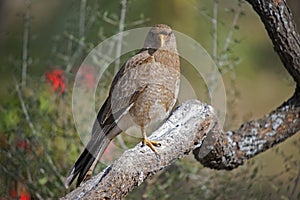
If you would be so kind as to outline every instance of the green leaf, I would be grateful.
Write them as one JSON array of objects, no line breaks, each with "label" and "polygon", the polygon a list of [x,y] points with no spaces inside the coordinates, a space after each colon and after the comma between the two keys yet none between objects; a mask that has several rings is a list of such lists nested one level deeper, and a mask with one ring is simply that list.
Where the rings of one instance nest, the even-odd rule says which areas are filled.
[{"label": "green leaf", "polygon": [[50,106],[49,105],[50,101],[49,103],[49,98],[45,97],[43,94],[39,96],[39,109],[43,112],[48,111]]},{"label": "green leaf", "polygon": [[48,179],[47,177],[44,177],[40,179],[39,178],[38,183],[41,185],[45,185],[47,183]]},{"label": "green leaf", "polygon": [[4,121],[6,126],[9,128],[15,127],[16,125],[20,120],[18,111],[15,107],[15,109],[10,109],[4,117]]}]

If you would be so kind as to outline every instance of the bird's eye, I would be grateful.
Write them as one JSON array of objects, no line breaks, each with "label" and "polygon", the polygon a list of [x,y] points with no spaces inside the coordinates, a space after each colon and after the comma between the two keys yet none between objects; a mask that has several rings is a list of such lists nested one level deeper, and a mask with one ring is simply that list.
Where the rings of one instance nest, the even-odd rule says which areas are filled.
[{"label": "bird's eye", "polygon": [[167,31],[163,31],[160,33],[166,36],[171,36],[171,35],[173,32],[172,31],[168,32]]},{"label": "bird's eye", "polygon": [[169,35],[169,33],[165,31],[163,31],[159,34],[166,35],[166,36]]}]

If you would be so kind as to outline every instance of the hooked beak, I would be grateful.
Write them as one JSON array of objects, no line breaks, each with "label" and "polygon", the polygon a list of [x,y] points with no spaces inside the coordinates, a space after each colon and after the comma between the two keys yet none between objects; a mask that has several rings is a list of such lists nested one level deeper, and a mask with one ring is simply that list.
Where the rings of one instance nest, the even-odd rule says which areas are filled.
[{"label": "hooked beak", "polygon": [[163,34],[159,34],[160,43],[160,47],[163,47],[165,42],[164,37],[164,35]]}]

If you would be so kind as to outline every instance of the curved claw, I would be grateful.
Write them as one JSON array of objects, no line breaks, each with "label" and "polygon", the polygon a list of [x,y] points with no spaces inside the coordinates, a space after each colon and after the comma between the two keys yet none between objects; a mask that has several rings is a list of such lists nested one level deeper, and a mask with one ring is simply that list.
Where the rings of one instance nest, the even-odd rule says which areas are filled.
[{"label": "curved claw", "polygon": [[149,140],[150,139],[144,138],[143,137],[142,143],[143,145],[147,145],[154,153],[158,154],[157,149],[156,151],[155,147],[158,147],[162,145],[158,142]]}]

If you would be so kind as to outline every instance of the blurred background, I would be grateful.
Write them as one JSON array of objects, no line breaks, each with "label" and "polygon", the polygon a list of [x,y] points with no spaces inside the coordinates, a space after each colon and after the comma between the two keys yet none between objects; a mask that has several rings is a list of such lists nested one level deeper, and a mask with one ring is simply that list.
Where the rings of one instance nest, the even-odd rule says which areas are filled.
[{"label": "blurred background", "polygon": [[[260,117],[273,110],[292,95],[295,86],[273,49],[271,42],[258,16],[246,2],[237,0],[231,1],[191,0],[187,1],[173,0],[124,0],[120,1],[98,0],[51,0],[1,0],[0,5],[0,166],[0,199],[57,199],[70,191],[63,187],[64,177],[82,150],[83,146],[74,126],[72,111],[72,88],[76,73],[85,56],[97,45],[107,38],[124,30],[164,23],[198,41],[208,52],[214,60],[222,74],[227,96],[227,111],[225,130],[237,129],[242,122]],[[203,168],[191,155],[178,161],[166,170],[148,180],[130,194],[126,199],[300,199],[300,135],[296,134],[281,144],[248,161],[242,166],[231,171],[219,171]],[[200,77],[193,77],[193,72],[186,61],[182,60],[182,72],[192,85],[199,99],[208,102],[207,89]],[[125,149],[135,145],[140,140],[124,134],[116,143],[115,148],[109,148],[105,155],[108,163],[115,159]],[[118,68],[113,63],[106,72],[103,81],[98,83],[96,108],[99,109],[114,74]],[[299,29],[300,25],[300,3],[296,0],[287,0]],[[81,76],[86,86],[91,89],[96,80],[92,69],[87,69]],[[132,54],[121,56],[121,63]],[[119,53],[113,51],[107,52],[107,56]],[[112,46],[119,46],[121,41],[115,41]],[[98,171],[107,164],[105,162],[98,167]]]}]

